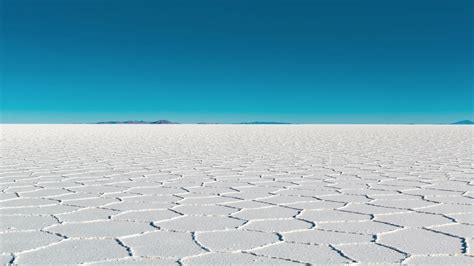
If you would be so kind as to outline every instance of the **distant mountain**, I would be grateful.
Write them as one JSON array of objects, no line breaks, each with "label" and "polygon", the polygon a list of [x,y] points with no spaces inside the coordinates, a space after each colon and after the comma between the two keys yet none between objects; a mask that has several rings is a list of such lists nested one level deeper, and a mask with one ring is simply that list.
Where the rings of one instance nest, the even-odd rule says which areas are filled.
[{"label": "distant mountain", "polygon": [[463,120],[461,121],[459,121],[451,124],[455,125],[470,125],[474,124],[474,122],[469,120]]},{"label": "distant mountain", "polygon": [[282,122],[264,122],[257,121],[253,122],[242,122],[239,124],[258,124],[260,125],[263,124],[261,125],[266,124],[290,124],[292,123]]},{"label": "distant mountain", "polygon": [[146,124],[149,122],[143,121],[107,121],[103,122],[99,122],[96,124]]},{"label": "distant mountain", "polygon": [[179,124],[179,123],[166,120],[159,120],[157,121],[151,122],[148,124]]},{"label": "distant mountain", "polygon": [[99,122],[96,124],[179,124],[179,123],[166,120],[148,121],[137,120],[133,120],[131,121],[113,121]]}]

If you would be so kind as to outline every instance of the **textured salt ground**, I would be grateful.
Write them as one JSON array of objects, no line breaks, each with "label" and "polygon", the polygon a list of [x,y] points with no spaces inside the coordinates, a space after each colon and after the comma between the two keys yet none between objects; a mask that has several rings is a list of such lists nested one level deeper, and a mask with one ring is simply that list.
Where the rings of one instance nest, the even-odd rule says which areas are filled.
[{"label": "textured salt ground", "polygon": [[473,126],[462,126],[274,125],[268,126],[222,125],[1,125],[0,216],[0,264],[99,264],[103,265],[130,264],[188,265],[203,264],[292,264],[391,263],[461,265],[474,264],[474,211]]}]

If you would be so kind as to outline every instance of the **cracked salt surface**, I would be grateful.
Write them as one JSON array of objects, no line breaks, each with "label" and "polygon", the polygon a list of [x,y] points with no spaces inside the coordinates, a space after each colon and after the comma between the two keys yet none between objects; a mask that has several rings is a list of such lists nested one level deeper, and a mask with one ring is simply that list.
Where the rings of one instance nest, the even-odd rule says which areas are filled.
[{"label": "cracked salt surface", "polygon": [[366,264],[474,264],[474,183],[472,126],[342,126],[291,125],[279,126],[199,125],[1,125],[0,216],[0,264],[75,264],[108,265],[127,264],[190,265],[209,264]]}]

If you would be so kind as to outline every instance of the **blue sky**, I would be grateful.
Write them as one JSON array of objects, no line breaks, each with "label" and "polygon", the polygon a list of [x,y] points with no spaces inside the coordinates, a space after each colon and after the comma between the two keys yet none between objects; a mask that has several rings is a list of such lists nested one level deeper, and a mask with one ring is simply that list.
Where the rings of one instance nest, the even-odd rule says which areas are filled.
[{"label": "blue sky", "polygon": [[241,0],[237,1],[81,0],[4,0],[2,12],[1,109],[3,123],[72,123],[137,119],[151,120],[166,119],[187,123],[200,122],[278,121],[302,123],[442,123],[473,118],[473,57],[474,9],[472,1],[408,0],[387,1],[373,0]]}]

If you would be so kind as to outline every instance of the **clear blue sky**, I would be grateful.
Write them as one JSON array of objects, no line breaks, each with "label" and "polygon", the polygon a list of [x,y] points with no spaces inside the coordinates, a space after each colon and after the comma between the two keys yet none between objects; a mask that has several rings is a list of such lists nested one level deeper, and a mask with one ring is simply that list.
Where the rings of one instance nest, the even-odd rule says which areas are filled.
[{"label": "clear blue sky", "polygon": [[3,0],[1,7],[2,28],[1,41],[1,121],[9,123],[62,123],[137,119],[151,120],[166,119],[182,122],[201,122],[279,121],[307,123],[441,123],[473,118],[473,55],[474,9],[472,0],[270,0],[213,0],[188,1],[132,0]]}]

